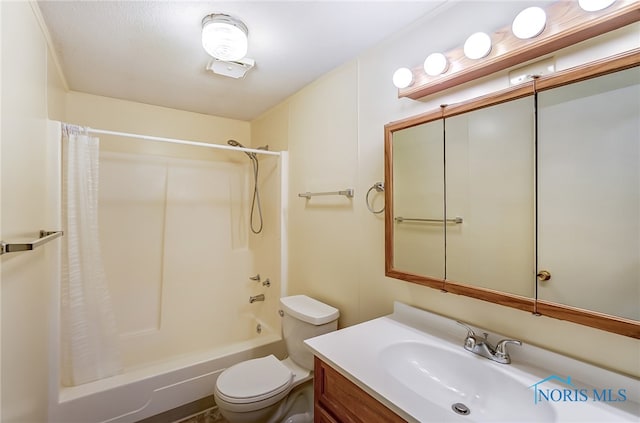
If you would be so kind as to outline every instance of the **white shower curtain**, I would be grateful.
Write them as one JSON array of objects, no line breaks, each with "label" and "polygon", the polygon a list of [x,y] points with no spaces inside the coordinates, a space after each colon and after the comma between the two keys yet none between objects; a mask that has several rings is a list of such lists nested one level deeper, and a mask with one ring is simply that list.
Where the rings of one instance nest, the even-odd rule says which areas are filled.
[{"label": "white shower curtain", "polygon": [[80,127],[62,124],[63,172],[62,196],[64,237],[63,242],[61,290],[61,377],[63,386],[72,386],[114,375],[121,371],[117,330],[101,256],[98,229],[98,219],[99,139],[85,134]]}]

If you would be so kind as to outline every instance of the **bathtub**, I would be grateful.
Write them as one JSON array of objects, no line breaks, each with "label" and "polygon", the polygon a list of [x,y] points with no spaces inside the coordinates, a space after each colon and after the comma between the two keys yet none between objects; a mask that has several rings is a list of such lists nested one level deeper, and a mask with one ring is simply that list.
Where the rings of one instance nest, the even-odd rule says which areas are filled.
[{"label": "bathtub", "polygon": [[122,423],[135,422],[197,400],[212,395],[217,377],[224,369],[237,362],[270,354],[283,357],[285,349],[280,335],[267,327],[252,339],[204,351],[182,355],[165,361],[129,369],[116,376],[69,388],[60,387],[58,401],[51,406],[49,421],[63,423],[117,422]]},{"label": "bathtub", "polygon": [[[286,290],[286,237],[284,219],[287,168],[286,153],[279,160],[262,160],[263,211],[274,216],[261,240],[252,246],[246,225],[251,192],[248,163],[219,157],[206,159],[179,151],[175,155],[142,154],[132,147],[110,149],[106,139],[100,154],[100,235],[104,266],[108,277],[114,311],[118,325],[123,372],[115,376],[72,387],[59,387],[61,357],[60,300],[61,248],[58,244],[47,249],[49,265],[54,280],[51,292],[49,347],[49,423],[136,422],[212,395],[218,375],[226,368],[240,361],[272,354],[282,359],[286,354],[280,332],[279,299]],[[52,227],[61,227],[61,148],[52,148],[50,176],[52,197]],[[271,287],[266,287],[248,278],[258,273],[271,278]],[[60,139],[59,124],[51,123],[52,145]],[[262,292],[266,300],[251,305],[247,299]]]}]

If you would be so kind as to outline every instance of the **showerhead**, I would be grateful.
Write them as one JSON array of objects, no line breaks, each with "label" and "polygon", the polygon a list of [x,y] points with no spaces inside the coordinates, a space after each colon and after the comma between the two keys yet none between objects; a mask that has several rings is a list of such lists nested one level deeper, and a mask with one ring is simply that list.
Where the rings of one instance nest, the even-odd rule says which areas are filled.
[{"label": "showerhead", "polygon": [[[246,147],[237,141],[232,139],[231,139],[227,141],[228,144],[235,147],[246,148]],[[256,159],[255,153],[245,152],[247,151],[243,152],[250,158],[253,160],[254,159]]]},{"label": "showerhead", "polygon": [[244,146],[236,140],[230,139],[227,143],[232,146],[239,147],[245,148],[244,147]]}]

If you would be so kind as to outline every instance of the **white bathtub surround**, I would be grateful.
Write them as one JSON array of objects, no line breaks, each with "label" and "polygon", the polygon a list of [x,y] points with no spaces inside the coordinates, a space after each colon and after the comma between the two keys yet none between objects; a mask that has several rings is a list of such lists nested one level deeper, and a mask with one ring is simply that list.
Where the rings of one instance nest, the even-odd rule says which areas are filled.
[{"label": "white bathtub surround", "polygon": [[[108,151],[108,141],[105,137],[100,157],[101,186],[99,195],[100,231],[104,262],[121,339],[122,358],[125,368],[134,368],[168,360],[178,356],[231,344],[253,338],[258,324],[279,331],[280,318],[277,313],[280,283],[278,262],[270,263],[266,259],[279,257],[275,254],[263,257],[267,249],[278,251],[275,222],[270,218],[278,213],[278,159],[270,156],[261,157],[264,180],[261,189],[264,216],[269,218],[256,248],[251,243],[254,236],[249,229],[249,212],[252,178],[250,165],[243,154],[236,152],[229,158],[226,152],[189,149],[190,154],[211,154],[211,157],[180,157],[183,147],[173,146],[166,156]],[[272,281],[270,288],[248,278],[258,273]],[[264,294],[265,302],[249,304],[249,297]]]},{"label": "white bathtub surround", "polygon": [[[258,236],[249,235],[250,168],[242,153],[211,148],[199,149],[194,146],[158,145],[148,141],[125,140],[105,133],[100,140],[100,188],[98,197],[99,233],[103,260],[117,323],[123,369],[120,374],[69,388],[58,386],[54,372],[48,421],[52,423],[133,423],[212,395],[218,375],[226,368],[238,362],[272,354],[282,359],[286,355],[280,332],[280,317],[277,313],[281,282],[280,268],[282,248],[279,244],[282,230],[280,188],[286,175],[280,170],[281,159],[273,155],[261,155],[261,197],[265,214],[265,230]],[[266,287],[248,278],[258,272],[271,279],[271,287]],[[249,304],[249,296],[265,294],[265,302]],[[52,336],[52,351],[59,351],[58,336]],[[56,356],[51,362],[52,369],[60,363]]]},{"label": "white bathtub surround", "polygon": [[98,194],[99,168],[98,163],[99,139],[82,133],[80,128],[62,124],[63,157],[62,212],[64,234],[62,248],[61,307],[61,358],[62,366],[61,377],[63,385],[74,386],[117,374],[121,369],[117,329],[101,255],[98,231]]},{"label": "white bathtub surround", "polygon": [[[528,344],[520,346],[510,345],[511,364],[500,364],[467,351],[462,347],[467,331],[451,319],[396,302],[393,314],[305,341],[320,358],[408,422],[447,421],[473,422],[478,421],[546,421],[569,422],[638,421],[640,414],[640,382],[635,379]],[[453,411],[452,404],[463,403],[472,411],[463,417]],[[491,332],[488,339],[493,344],[506,337]],[[475,333],[483,333],[478,327]]]}]

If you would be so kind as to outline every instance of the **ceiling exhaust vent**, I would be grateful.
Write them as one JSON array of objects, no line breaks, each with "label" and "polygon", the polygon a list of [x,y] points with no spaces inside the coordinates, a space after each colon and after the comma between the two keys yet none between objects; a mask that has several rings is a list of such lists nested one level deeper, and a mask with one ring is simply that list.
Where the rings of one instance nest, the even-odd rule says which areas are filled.
[{"label": "ceiling exhaust vent", "polygon": [[224,61],[213,58],[206,67],[206,69],[216,74],[237,79],[243,78],[249,70],[253,68],[255,64],[254,60],[246,57],[236,61]]}]

